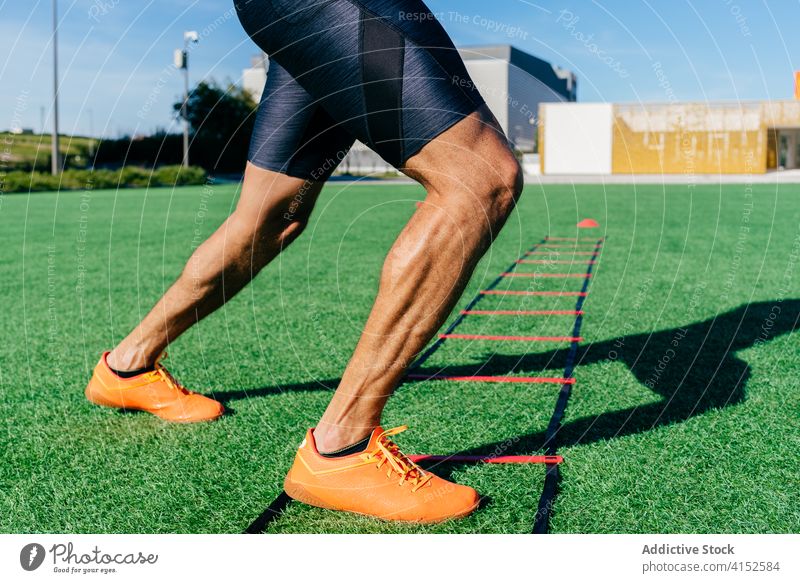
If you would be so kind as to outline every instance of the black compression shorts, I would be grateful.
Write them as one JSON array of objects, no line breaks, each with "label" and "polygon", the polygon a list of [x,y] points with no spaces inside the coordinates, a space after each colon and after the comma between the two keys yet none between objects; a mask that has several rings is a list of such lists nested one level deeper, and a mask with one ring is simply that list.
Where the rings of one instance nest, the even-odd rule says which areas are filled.
[{"label": "black compression shorts", "polygon": [[256,166],[304,179],[325,180],[358,138],[395,167],[400,167],[423,146],[484,103],[453,44],[439,22],[421,0],[236,0],[237,13],[245,30],[270,59],[268,78],[258,111],[248,158]]}]

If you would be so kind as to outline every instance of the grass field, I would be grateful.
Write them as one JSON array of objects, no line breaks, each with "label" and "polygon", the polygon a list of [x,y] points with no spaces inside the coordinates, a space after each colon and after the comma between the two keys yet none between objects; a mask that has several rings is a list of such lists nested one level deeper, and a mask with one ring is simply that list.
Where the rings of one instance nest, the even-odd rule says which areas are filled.
[{"label": "grass field", "polygon": [[[0,328],[0,412],[0,532],[240,532],[276,497],[303,431],[320,416],[355,344],[375,292],[382,259],[423,192],[414,186],[332,185],[325,189],[307,233],[231,302],[170,347],[168,365],[190,387],[216,395],[232,412],[215,424],[171,426],[150,415],[100,409],[83,400],[83,388],[99,355],[128,331],[175,278],[194,247],[223,220],[236,200],[234,186],[0,197]],[[551,532],[799,532],[800,467],[800,334],[800,202],[797,185],[716,186],[566,186],[528,187],[515,215],[478,270],[459,305],[463,305],[541,237],[607,236],[589,288],[575,385],[559,439],[562,480],[551,523]],[[407,453],[487,453],[506,443],[504,454],[538,453],[557,396],[558,386],[424,381],[403,386],[387,406],[384,426],[410,425],[398,441]],[[383,523],[294,504],[271,525],[269,532],[530,532],[543,482],[543,466],[449,465],[439,471],[487,495],[487,505],[469,519],[426,528]],[[448,340],[427,364],[425,370],[470,371],[483,364],[490,373],[562,375],[566,352],[561,345]],[[470,317],[458,330],[463,333],[568,335],[573,321],[568,317],[516,318]],[[480,302],[484,309],[573,309],[575,298],[498,296]],[[599,220],[603,228],[577,233],[575,223],[586,216]],[[575,289],[579,281],[549,280],[538,289]],[[500,285],[523,290],[533,282],[515,278]]]}]

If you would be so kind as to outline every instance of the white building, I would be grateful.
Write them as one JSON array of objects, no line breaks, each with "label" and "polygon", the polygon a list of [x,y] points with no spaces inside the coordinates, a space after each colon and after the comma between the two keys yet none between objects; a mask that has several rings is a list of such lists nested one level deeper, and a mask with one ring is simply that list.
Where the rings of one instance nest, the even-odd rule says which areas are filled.
[{"label": "white building", "polygon": [[509,139],[519,151],[532,152],[537,139],[537,118],[540,103],[576,101],[577,80],[572,72],[556,67],[530,54],[509,45],[491,45],[461,48],[459,52],[473,81],[478,88]]},{"label": "white building", "polygon": [[763,174],[775,170],[794,170],[800,168],[800,101],[781,100],[749,102],[738,100],[720,101],[615,104],[609,103],[543,103],[540,109],[540,168],[542,173],[552,175],[606,175],[677,174],[693,180],[696,175],[738,174],[743,175]]}]

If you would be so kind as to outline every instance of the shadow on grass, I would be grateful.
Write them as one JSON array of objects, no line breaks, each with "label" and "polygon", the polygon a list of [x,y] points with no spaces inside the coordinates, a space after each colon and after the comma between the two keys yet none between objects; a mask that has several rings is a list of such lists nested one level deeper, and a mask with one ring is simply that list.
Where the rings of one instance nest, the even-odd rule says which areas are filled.
[{"label": "shadow on grass", "polygon": [[[555,439],[561,447],[606,440],[647,431],[656,427],[683,421],[707,411],[737,404],[746,398],[746,385],[751,375],[751,368],[735,354],[800,328],[800,299],[780,302],[764,302],[747,304],[711,319],[677,328],[646,334],[630,335],[580,348],[577,358],[577,367],[602,362],[620,362],[626,365],[641,384],[662,397],[658,402],[603,413],[572,420],[561,427]],[[539,371],[565,361],[567,349],[542,353],[511,355],[493,355],[480,366],[481,374],[501,374],[513,369],[517,373]],[[504,454],[532,453],[544,449],[546,433],[542,430],[522,436]],[[504,440],[459,453],[471,455],[490,455],[509,441]],[[474,374],[475,367],[457,366],[434,372],[450,375]],[[582,384],[592,384],[590,379]]]},{"label": "shadow on grass", "polygon": [[[626,365],[640,383],[662,397],[658,402],[603,413],[572,420],[561,427],[556,438],[561,447],[639,433],[660,426],[682,421],[710,410],[740,403],[746,398],[745,388],[751,374],[749,365],[736,356],[737,352],[799,329],[800,299],[747,304],[711,319],[653,333],[629,335],[579,348],[577,367],[602,362],[620,362]],[[539,353],[523,354],[491,354],[481,362],[418,371],[423,374],[464,375],[496,375],[533,373],[564,366],[568,348]],[[216,392],[214,396],[226,405],[233,400],[275,395],[288,391],[334,390],[340,379],[327,379],[318,381],[242,390]],[[501,447],[504,455],[530,454],[544,450],[545,434],[544,430],[455,453],[470,455],[493,455]]]},{"label": "shadow on grass", "polygon": [[227,415],[235,414],[235,410],[228,404],[232,401],[253,398],[278,395],[287,392],[334,391],[340,382],[340,379],[328,379],[324,380],[314,381],[299,383],[294,383],[250,389],[213,391],[212,395],[215,399],[225,405]]}]

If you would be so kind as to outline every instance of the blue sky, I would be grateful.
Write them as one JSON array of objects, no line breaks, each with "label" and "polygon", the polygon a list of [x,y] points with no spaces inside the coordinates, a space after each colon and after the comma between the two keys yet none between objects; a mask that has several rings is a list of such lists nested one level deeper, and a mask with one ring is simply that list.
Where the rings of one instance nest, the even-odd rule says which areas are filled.
[{"label": "blue sky", "polygon": [[[578,101],[634,102],[639,101],[789,99],[793,94],[792,71],[800,69],[800,0],[620,0],[560,2],[517,0],[429,0],[428,4],[458,45],[509,43],[577,73],[579,80]],[[171,104],[182,92],[182,77],[170,67],[173,49],[181,45],[183,29],[199,30],[202,40],[191,52],[192,82],[205,78],[238,81],[256,48],[242,30],[229,0],[59,0],[60,14],[61,127],[63,132],[112,136],[163,127],[172,130]],[[0,129],[18,125],[40,129],[42,109],[49,125],[51,81],[51,0],[0,0]]]}]

